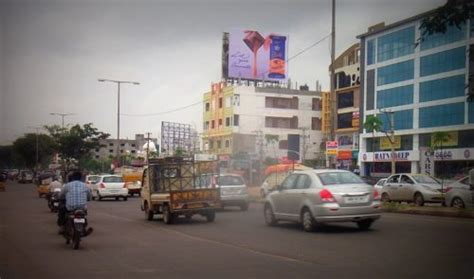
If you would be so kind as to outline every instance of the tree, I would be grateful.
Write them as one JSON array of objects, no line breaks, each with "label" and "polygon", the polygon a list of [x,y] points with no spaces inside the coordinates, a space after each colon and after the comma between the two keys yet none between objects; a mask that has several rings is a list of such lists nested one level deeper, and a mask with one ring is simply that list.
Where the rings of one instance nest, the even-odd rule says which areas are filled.
[{"label": "tree", "polygon": [[[38,161],[43,166],[47,164],[51,159],[54,155],[57,146],[54,140],[49,136],[45,134],[39,134],[29,133],[24,136],[17,139],[14,141],[12,148],[14,158],[16,158],[18,165],[23,167],[30,168],[34,168],[36,164],[36,148],[38,147]],[[38,141],[38,146],[36,146],[36,141]]]},{"label": "tree", "polygon": [[0,146],[0,168],[11,168],[13,163],[13,146],[11,145],[7,145],[5,146]]},{"label": "tree", "polygon": [[442,131],[437,131],[432,134],[432,139],[431,150],[434,154],[437,150],[440,150],[441,156],[440,154],[441,162],[441,180],[442,180],[441,185],[441,189],[443,192],[444,176],[445,176],[444,169],[444,163],[443,158],[444,160],[443,148],[443,144],[447,144],[451,138],[450,134],[448,132]]},{"label": "tree", "polygon": [[57,143],[57,151],[62,160],[63,170],[66,174],[74,164],[80,169],[84,168],[84,164],[90,156],[91,149],[92,150],[100,147],[100,140],[108,138],[109,134],[101,132],[97,128],[93,127],[92,123],[89,123],[82,126],[78,124],[68,128],[62,128],[57,125],[49,126],[44,126]]},{"label": "tree", "polygon": [[[367,132],[372,132],[372,152],[375,152],[375,133],[381,131],[383,127],[383,122],[378,116],[374,115],[366,115],[366,120],[363,124],[364,130],[365,128]],[[375,165],[373,162],[372,164],[372,171],[374,171],[374,167]]]}]

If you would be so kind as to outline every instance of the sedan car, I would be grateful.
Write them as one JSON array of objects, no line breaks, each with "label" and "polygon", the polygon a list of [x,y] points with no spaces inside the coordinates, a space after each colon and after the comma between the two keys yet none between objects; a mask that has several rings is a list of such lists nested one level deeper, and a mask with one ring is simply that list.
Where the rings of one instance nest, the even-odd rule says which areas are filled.
[{"label": "sedan car", "polygon": [[92,191],[94,188],[93,184],[94,185],[99,181],[100,177],[99,175],[87,175],[85,179],[85,182],[88,188],[89,187]]},{"label": "sedan car", "polygon": [[248,210],[248,201],[249,197],[246,185],[243,178],[239,175],[233,174],[222,174],[217,177],[216,186],[220,188],[220,194],[222,207],[231,206],[239,206],[242,211]]},{"label": "sedan car", "polygon": [[93,191],[92,189],[93,199],[103,200],[101,199],[106,198],[115,198],[117,201],[121,197],[125,202],[128,198],[128,189],[125,184],[123,180],[122,176],[114,175],[101,175],[97,183],[93,184]]},{"label": "sedan car", "polygon": [[305,231],[312,231],[322,224],[337,222],[355,222],[361,230],[369,229],[374,221],[380,218],[381,206],[379,193],[371,186],[362,181],[360,177],[348,171],[329,169],[317,169],[315,170],[296,171],[288,176],[276,190],[268,194],[264,207],[264,217],[267,225],[274,225],[280,220],[300,222]]},{"label": "sedan car", "polygon": [[33,181],[34,175],[32,171],[26,170],[21,170],[17,176],[19,184],[20,183],[33,183]]},{"label": "sedan car", "polygon": [[414,202],[418,206],[423,206],[425,202],[437,202],[441,203],[444,202],[444,197],[441,185],[437,180],[428,175],[422,174],[394,174],[387,179],[383,186],[381,196],[383,202],[398,201]]},{"label": "sedan car", "polygon": [[379,180],[378,180],[374,186],[374,188],[378,190],[379,193],[381,193],[383,188],[383,186],[387,180],[387,178],[383,178]]},{"label": "sedan car", "polygon": [[470,177],[466,176],[449,185],[447,188],[445,200],[447,206],[458,208],[470,208],[474,207],[474,187],[469,184],[469,178]]}]

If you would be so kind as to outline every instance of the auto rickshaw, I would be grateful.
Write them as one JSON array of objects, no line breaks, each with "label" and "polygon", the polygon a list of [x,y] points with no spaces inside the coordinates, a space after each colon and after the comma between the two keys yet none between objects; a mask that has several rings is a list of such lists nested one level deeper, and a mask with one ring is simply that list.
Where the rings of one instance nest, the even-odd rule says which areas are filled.
[{"label": "auto rickshaw", "polygon": [[49,184],[53,181],[53,177],[49,175],[47,176],[41,176],[39,177],[37,187],[38,197],[41,198],[44,196],[47,196],[49,192]]},{"label": "auto rickshaw", "polygon": [[0,173],[0,192],[5,192],[6,190],[5,185],[5,181],[6,183],[7,178],[6,174],[2,173]]}]

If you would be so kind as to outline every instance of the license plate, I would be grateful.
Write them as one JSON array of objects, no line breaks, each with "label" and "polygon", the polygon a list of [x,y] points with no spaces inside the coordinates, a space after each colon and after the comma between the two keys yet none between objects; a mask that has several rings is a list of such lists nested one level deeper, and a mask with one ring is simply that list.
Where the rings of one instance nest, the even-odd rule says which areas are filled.
[{"label": "license plate", "polygon": [[85,223],[85,219],[83,218],[74,218],[74,223]]},{"label": "license plate", "polygon": [[59,202],[54,202],[53,205],[55,206],[59,206]]},{"label": "license plate", "polygon": [[351,197],[345,197],[344,199],[345,203],[366,203],[368,200],[368,196],[353,196]]}]

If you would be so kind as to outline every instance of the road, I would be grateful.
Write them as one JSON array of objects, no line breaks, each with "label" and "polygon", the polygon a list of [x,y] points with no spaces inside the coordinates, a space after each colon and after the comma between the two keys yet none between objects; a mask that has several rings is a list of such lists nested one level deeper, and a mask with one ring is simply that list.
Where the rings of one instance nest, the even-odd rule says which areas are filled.
[{"label": "road", "polygon": [[474,220],[394,214],[383,214],[382,218],[374,224],[373,229],[365,232],[357,230],[354,224],[333,225],[314,233],[305,233],[298,224],[284,223],[272,228],[264,225],[261,204],[252,204],[248,211],[228,210],[218,212],[215,223],[207,223],[204,218],[195,217],[190,221],[181,220],[175,225],[165,225],[157,217],[153,222],[146,221],[139,207],[139,198],[131,198],[127,201],[94,201],[89,203],[89,221],[95,232],[84,240],[80,250],[72,250],[57,233],[54,214],[50,213],[44,200],[37,197],[34,186],[9,183],[6,192],[0,192],[0,278],[205,278],[474,278]]}]

